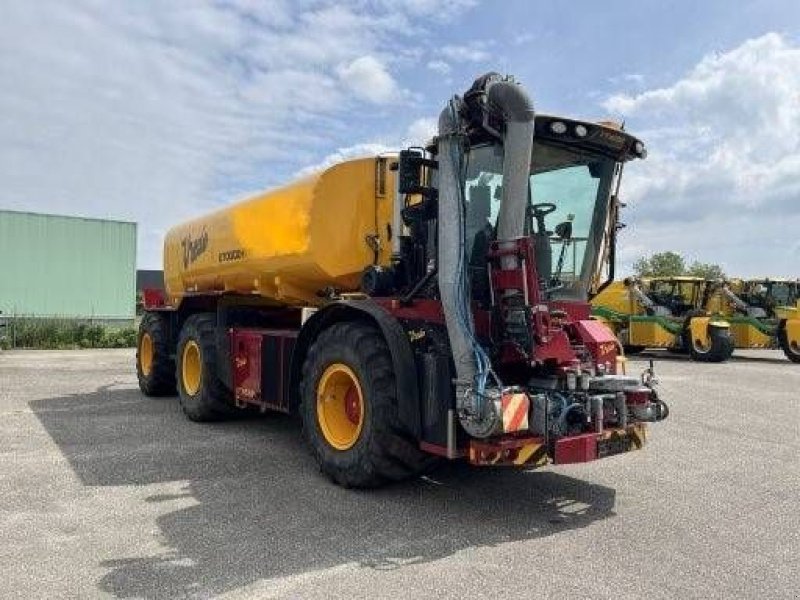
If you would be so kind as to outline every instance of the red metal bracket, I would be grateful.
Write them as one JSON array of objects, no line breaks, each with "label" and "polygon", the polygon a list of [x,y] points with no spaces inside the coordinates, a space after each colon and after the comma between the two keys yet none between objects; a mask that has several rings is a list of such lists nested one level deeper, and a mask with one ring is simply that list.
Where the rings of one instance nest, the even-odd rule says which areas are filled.
[{"label": "red metal bracket", "polygon": [[142,290],[143,304],[144,310],[156,310],[165,307],[166,304],[164,292],[160,289],[156,288],[145,288]]},{"label": "red metal bracket", "polygon": [[[550,317],[546,306],[541,303],[538,272],[535,265],[533,245],[530,236],[508,240],[491,242],[487,253],[490,269],[490,280],[493,302],[499,309],[501,321],[505,324],[511,309],[518,310],[519,306],[510,306],[507,301],[510,296],[523,297],[524,301],[523,308],[530,317],[532,324],[532,337],[538,343],[548,343],[550,335]],[[511,256],[515,258],[513,267],[503,266],[503,258]],[[530,352],[531,348],[524,351]]]}]

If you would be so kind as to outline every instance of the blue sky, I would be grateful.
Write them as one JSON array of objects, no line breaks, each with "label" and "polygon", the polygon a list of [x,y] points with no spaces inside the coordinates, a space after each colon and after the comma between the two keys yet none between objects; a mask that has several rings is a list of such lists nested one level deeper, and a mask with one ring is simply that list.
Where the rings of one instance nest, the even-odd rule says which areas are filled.
[{"label": "blue sky", "polygon": [[622,192],[629,205],[621,250],[622,270],[640,255],[673,248],[693,259],[721,263],[729,273],[800,276],[800,27],[800,5],[795,1],[609,2],[561,1],[381,0],[297,1],[197,0],[190,2],[4,1],[0,45],[0,208],[128,219],[139,221],[139,266],[159,267],[162,235],[174,223],[338,159],[419,141],[431,132],[435,117],[450,94],[462,92],[476,76],[490,69],[513,74],[531,90],[538,110],[595,119],[619,117],[648,143],[650,158],[629,168]]}]

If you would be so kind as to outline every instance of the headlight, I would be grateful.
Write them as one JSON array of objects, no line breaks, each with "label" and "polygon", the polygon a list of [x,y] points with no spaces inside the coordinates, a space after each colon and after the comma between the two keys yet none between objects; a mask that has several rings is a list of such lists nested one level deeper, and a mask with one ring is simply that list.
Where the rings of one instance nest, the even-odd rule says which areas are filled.
[{"label": "headlight", "polygon": [[576,136],[581,138],[585,137],[588,133],[588,131],[587,127],[581,124],[577,124],[579,125],[576,125],[574,131]]},{"label": "headlight", "polygon": [[644,145],[641,141],[637,141],[634,146],[634,150],[637,155],[643,158],[646,157],[647,151],[646,153],[646,149]]},{"label": "headlight", "polygon": [[566,124],[560,121],[556,121],[551,123],[550,128],[552,133],[560,135],[566,133],[567,129]]}]

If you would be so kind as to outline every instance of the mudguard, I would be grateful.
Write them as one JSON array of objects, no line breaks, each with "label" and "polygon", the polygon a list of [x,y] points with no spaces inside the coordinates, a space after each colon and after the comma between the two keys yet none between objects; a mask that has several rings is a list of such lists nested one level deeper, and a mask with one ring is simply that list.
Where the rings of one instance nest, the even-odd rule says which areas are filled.
[{"label": "mudguard", "polygon": [[710,343],[711,328],[724,329],[730,329],[730,324],[726,321],[711,317],[697,316],[690,319],[688,328],[693,340],[702,340],[706,343]]}]

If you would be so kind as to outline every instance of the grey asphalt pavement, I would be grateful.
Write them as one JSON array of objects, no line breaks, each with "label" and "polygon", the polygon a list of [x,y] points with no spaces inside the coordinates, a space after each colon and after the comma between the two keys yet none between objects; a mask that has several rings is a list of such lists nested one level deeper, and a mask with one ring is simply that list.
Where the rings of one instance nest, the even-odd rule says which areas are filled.
[{"label": "grey asphalt pavement", "polygon": [[[321,476],[301,442],[297,423],[276,414],[208,426],[185,421],[174,398],[147,399],[136,388],[132,351],[0,352],[0,598],[484,598],[800,598],[800,365],[792,365],[778,352],[750,352],[723,365],[704,365],[658,355],[656,359],[662,394],[673,410],[668,421],[651,427],[647,449],[588,464],[523,472],[448,467],[425,479],[366,493],[338,488]],[[629,369],[640,370],[646,361],[635,359]]]}]

